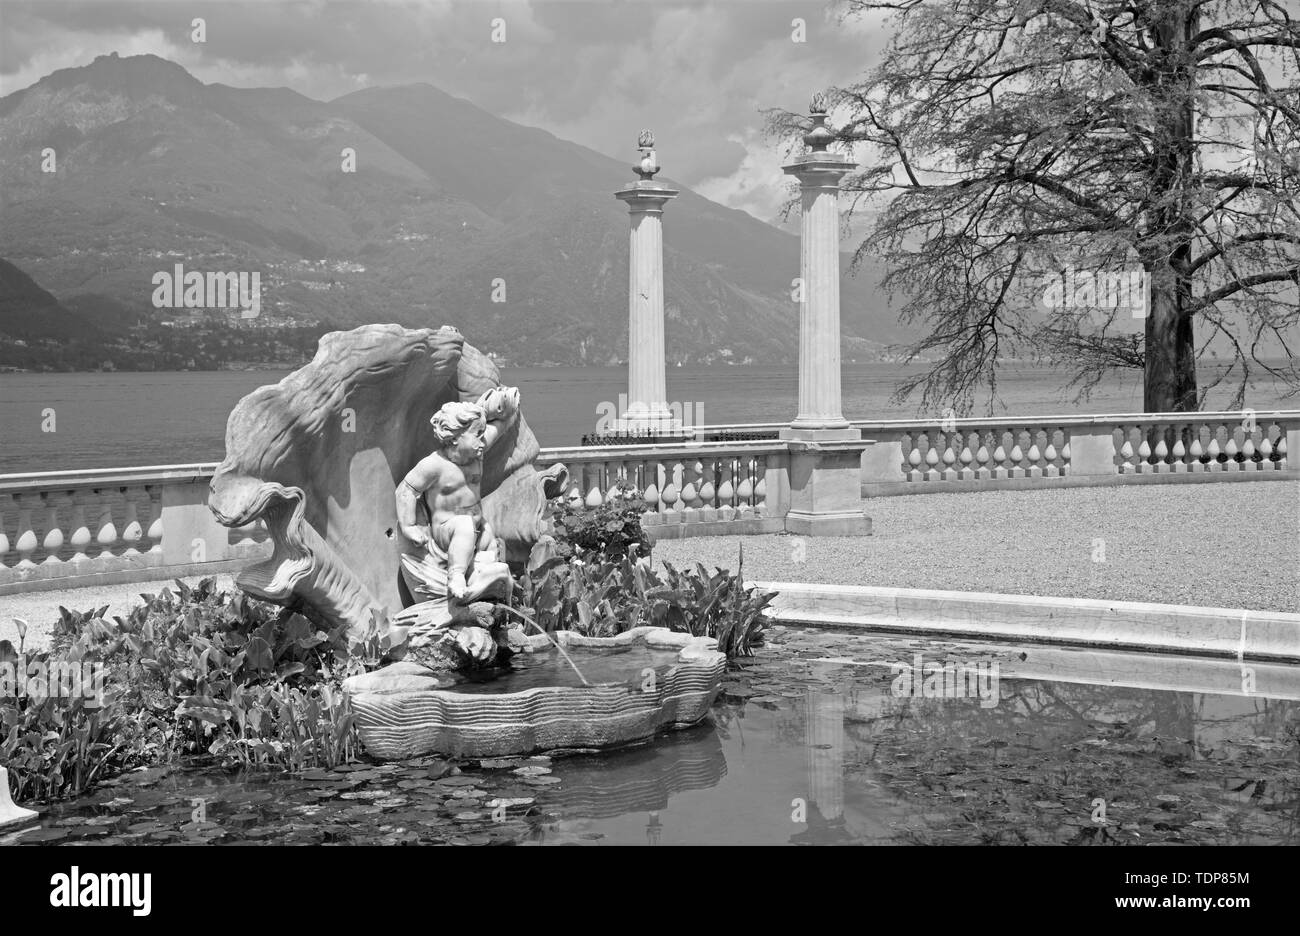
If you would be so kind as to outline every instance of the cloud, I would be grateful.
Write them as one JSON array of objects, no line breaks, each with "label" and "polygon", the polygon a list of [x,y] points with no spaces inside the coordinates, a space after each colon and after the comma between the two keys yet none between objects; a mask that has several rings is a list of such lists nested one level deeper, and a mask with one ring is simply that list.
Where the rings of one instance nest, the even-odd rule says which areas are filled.
[{"label": "cloud", "polygon": [[[177,62],[201,80],[239,86],[285,86],[322,101],[368,86],[427,82],[495,113],[628,161],[630,170],[637,132],[644,126],[655,130],[666,176],[769,220],[784,197],[780,146],[761,135],[763,107],[805,108],[810,91],[852,81],[866,70],[885,37],[876,18],[838,23],[839,7],[821,0],[769,0],[765,2],[564,2],[560,0],[436,0],[299,0],[202,3],[136,0],[7,2],[0,37],[0,94],[26,87],[55,69],[88,64],[97,54],[151,52]],[[207,43],[190,42],[190,22],[197,15],[206,20]],[[492,42],[492,20],[505,20],[506,42]],[[803,42],[791,41],[796,17],[807,23]]]}]

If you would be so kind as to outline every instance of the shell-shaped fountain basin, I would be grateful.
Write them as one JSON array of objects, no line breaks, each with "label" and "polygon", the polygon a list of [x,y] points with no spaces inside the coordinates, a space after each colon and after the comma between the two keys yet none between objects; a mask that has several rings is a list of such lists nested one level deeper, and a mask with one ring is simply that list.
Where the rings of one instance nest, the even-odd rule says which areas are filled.
[{"label": "shell-shaped fountain basin", "polygon": [[345,680],[363,747],[375,758],[395,760],[435,753],[472,759],[567,749],[603,749],[646,740],[661,731],[688,727],[704,719],[717,695],[727,659],[712,638],[692,636],[654,627],[640,627],[611,638],[590,638],[562,630],[554,635],[590,684],[584,686],[569,665],[542,634],[527,638],[527,652],[516,655],[509,670],[467,677],[432,671],[411,663],[399,663]]}]

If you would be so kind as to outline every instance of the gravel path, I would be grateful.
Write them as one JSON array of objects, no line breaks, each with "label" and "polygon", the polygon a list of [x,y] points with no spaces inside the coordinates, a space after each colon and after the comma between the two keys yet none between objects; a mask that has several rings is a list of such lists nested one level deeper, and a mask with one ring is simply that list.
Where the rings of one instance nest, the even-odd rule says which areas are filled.
[{"label": "gravel path", "polygon": [[[25,643],[26,649],[36,649],[44,646],[54,623],[58,620],[60,606],[76,611],[96,610],[105,605],[109,605],[108,616],[126,616],[133,607],[143,604],[141,593],[159,594],[166,586],[175,594],[177,589],[171,579],[113,585],[56,590],[0,597],[0,639],[10,640],[16,648],[20,643],[14,617],[28,621]],[[216,575],[218,587],[226,591],[233,588],[233,577],[229,575]],[[195,576],[184,579],[192,586],[203,577]]]},{"label": "gravel path", "polygon": [[[875,533],[869,537],[799,537],[784,535],[701,537],[655,544],[654,557],[681,566],[696,562],[735,569],[739,542],[744,544],[747,579],[979,591],[1156,602],[1300,612],[1300,481],[1208,484],[1180,484],[918,495],[873,499],[868,503]],[[62,590],[0,597],[0,638],[19,643],[13,617],[28,620],[27,647],[43,646],[61,605],[78,611],[109,604],[109,614],[126,614],[143,592],[160,592],[166,581]],[[222,588],[234,587],[229,575],[217,577]]]},{"label": "gravel path", "polygon": [[1147,485],[1040,490],[916,495],[870,499],[868,508],[874,531],[871,537],[796,537],[783,534],[739,537],[699,537],[655,544],[654,556],[678,566],[698,562],[736,569],[738,542],[743,542],[747,579],[1014,593],[1300,612],[1300,481],[1263,482]]}]

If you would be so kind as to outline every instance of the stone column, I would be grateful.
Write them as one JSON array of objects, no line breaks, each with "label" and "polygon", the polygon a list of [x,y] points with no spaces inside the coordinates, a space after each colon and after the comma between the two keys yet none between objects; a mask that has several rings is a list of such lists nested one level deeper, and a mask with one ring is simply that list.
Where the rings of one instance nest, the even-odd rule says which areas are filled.
[{"label": "stone column", "polygon": [[803,138],[810,151],[782,170],[800,180],[802,213],[798,413],[790,425],[779,434],[790,443],[791,499],[785,527],[791,533],[815,535],[855,535],[871,533],[871,523],[861,504],[861,465],[863,449],[872,442],[861,439],[861,431],[851,427],[841,412],[841,388],[838,191],[841,178],[856,166],[851,159],[826,151],[835,134],[828,128],[825,98],[818,93],[809,106],[814,125]]},{"label": "stone column", "polygon": [[667,403],[665,367],[662,212],[664,204],[680,192],[652,179],[658,168],[652,133],[645,129],[638,142],[644,157],[634,168],[640,178],[614,194],[617,198],[627,203],[630,215],[629,262],[629,380],[626,406],[621,405],[617,427],[622,432],[656,431],[664,433],[681,431],[680,420],[674,422]]}]

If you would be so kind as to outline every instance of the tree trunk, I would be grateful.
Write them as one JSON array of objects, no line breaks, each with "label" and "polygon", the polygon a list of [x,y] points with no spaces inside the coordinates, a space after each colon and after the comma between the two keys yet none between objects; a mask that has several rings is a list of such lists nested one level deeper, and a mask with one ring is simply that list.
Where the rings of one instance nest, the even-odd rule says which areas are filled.
[{"label": "tree trunk", "polygon": [[1193,317],[1185,312],[1190,297],[1190,283],[1186,277],[1179,275],[1178,267],[1185,269],[1191,248],[1184,245],[1167,261],[1150,270],[1150,307],[1145,321],[1144,412],[1188,412],[1197,410],[1197,385]]},{"label": "tree trunk", "polygon": [[1197,409],[1197,390],[1193,320],[1188,311],[1192,300],[1190,269],[1195,212],[1186,195],[1193,168],[1195,120],[1196,67],[1189,40],[1199,31],[1199,11],[1189,0],[1180,0],[1161,9],[1151,31],[1164,60],[1156,70],[1157,117],[1153,142],[1152,191],[1157,200],[1155,242],[1146,245],[1144,267],[1149,273],[1150,304],[1145,325],[1144,412],[1185,412]]}]

